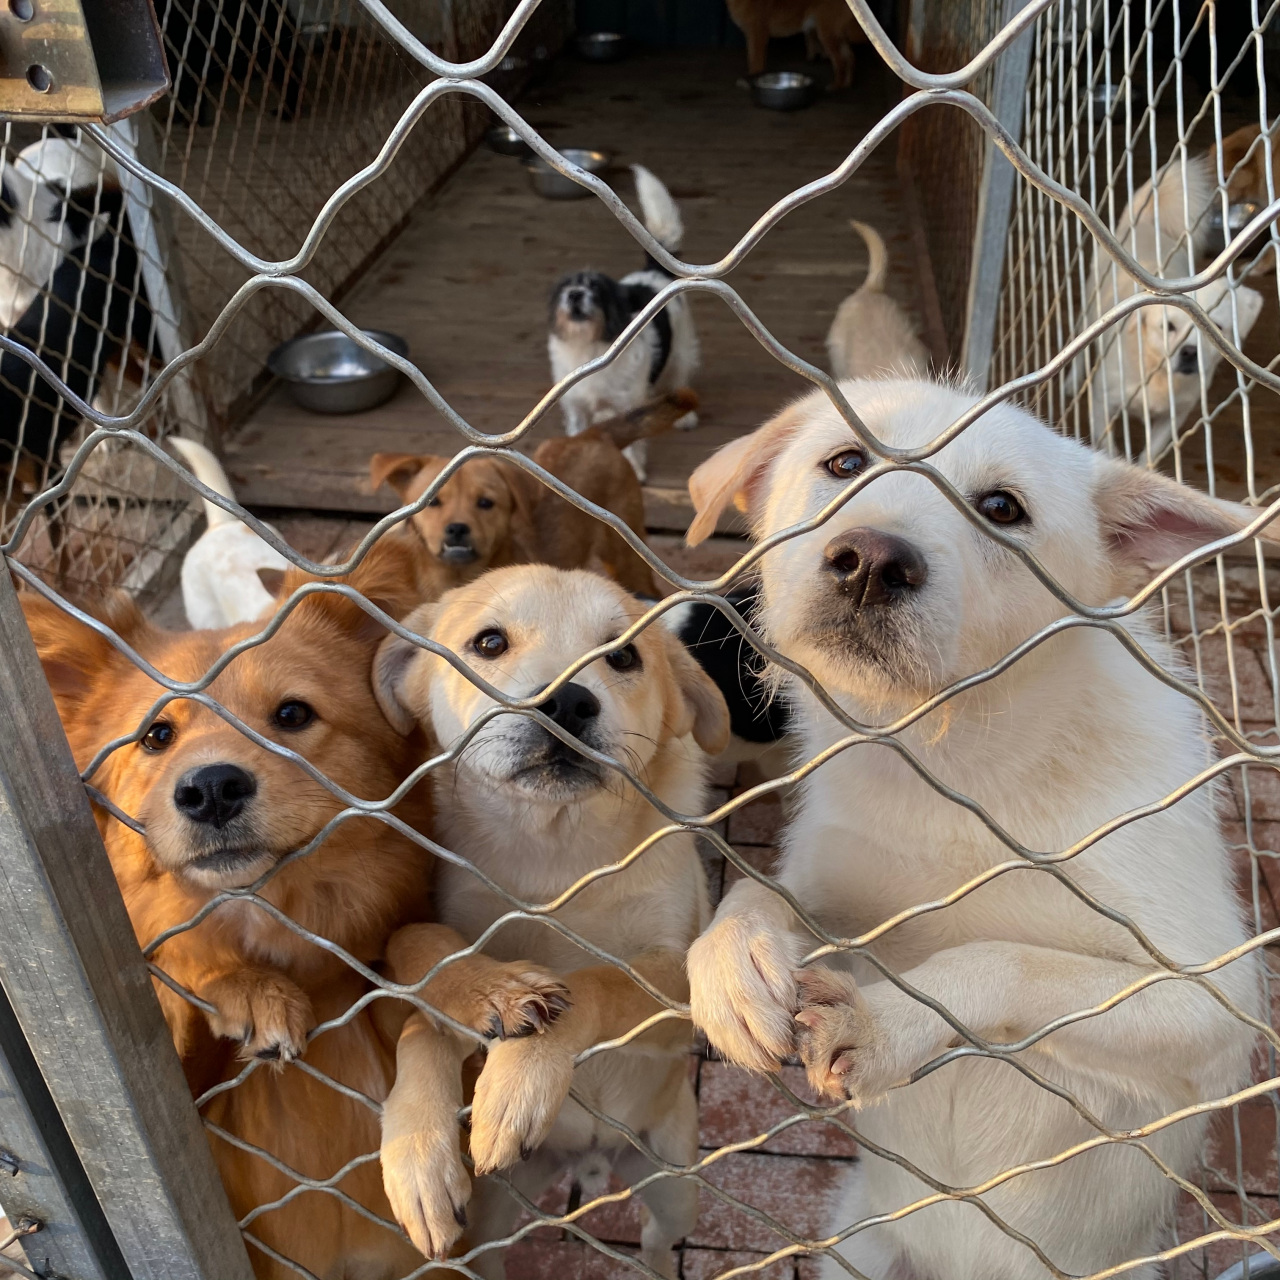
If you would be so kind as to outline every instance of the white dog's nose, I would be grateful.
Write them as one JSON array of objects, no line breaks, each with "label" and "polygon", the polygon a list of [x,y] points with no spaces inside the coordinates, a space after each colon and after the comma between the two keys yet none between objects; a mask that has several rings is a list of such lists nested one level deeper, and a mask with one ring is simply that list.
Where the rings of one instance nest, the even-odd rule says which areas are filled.
[{"label": "white dog's nose", "polygon": [[872,607],[895,603],[918,589],[927,580],[927,563],[913,545],[901,537],[870,528],[856,528],[842,533],[829,542],[824,551],[826,565],[835,578],[841,591],[850,597],[857,607]]}]

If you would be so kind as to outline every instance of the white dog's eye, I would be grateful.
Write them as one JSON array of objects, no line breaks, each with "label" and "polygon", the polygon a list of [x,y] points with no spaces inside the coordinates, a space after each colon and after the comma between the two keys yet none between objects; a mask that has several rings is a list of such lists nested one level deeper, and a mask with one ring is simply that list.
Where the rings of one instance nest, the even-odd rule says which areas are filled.
[{"label": "white dog's eye", "polygon": [[620,671],[638,668],[642,663],[638,652],[633,644],[629,644],[624,647],[606,655],[605,661],[612,669]]},{"label": "white dog's eye", "polygon": [[482,631],[472,640],[472,647],[478,655],[487,659],[495,659],[507,651],[509,644],[507,637],[499,630],[495,628]]},{"label": "white dog's eye", "polygon": [[865,454],[859,449],[850,449],[841,452],[824,462],[825,469],[835,478],[841,480],[849,480],[858,474],[866,464]]},{"label": "white dog's eye", "polygon": [[975,503],[975,507],[982,516],[993,523],[1003,525],[1015,524],[1025,519],[1025,512],[1016,498],[1006,491],[994,491],[981,496]]}]

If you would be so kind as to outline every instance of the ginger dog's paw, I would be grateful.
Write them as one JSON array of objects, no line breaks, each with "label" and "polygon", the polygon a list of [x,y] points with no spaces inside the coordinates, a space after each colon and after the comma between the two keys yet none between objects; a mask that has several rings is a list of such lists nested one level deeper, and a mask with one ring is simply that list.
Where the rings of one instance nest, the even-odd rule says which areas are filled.
[{"label": "ginger dog's paw", "polygon": [[574,1067],[574,1055],[570,1046],[561,1043],[553,1033],[502,1042],[492,1046],[477,1083],[472,1108],[470,1150],[477,1175],[505,1168],[526,1157],[545,1141],[570,1089]]},{"label": "ginger dog's paw", "polygon": [[246,1060],[256,1058],[284,1063],[301,1056],[305,1049],[307,1033],[317,1024],[310,1000],[296,984],[284,976],[255,970],[242,970],[216,979],[202,988],[200,994],[216,1007],[217,1012],[207,1015],[214,1035],[242,1042],[238,1057]]},{"label": "ginger dog's paw", "polygon": [[725,1060],[753,1071],[764,1072],[776,1070],[794,1050],[794,1016],[799,1004],[793,972],[800,957],[798,942],[790,935],[775,930],[754,915],[731,916],[714,925],[695,942],[687,955],[692,1019]]},{"label": "ginger dog's paw", "polygon": [[466,1206],[471,1197],[471,1183],[461,1157],[457,1132],[420,1130],[394,1134],[386,1123],[381,1152],[384,1188],[396,1219],[408,1233],[415,1247],[428,1258],[445,1259],[467,1224]]},{"label": "ginger dog's paw", "polygon": [[487,999],[492,1010],[487,1024],[490,1036],[500,1040],[514,1039],[541,1033],[554,1023],[561,1014],[571,1007],[570,995],[566,986],[549,971],[523,963],[516,962],[502,965],[494,980]]}]

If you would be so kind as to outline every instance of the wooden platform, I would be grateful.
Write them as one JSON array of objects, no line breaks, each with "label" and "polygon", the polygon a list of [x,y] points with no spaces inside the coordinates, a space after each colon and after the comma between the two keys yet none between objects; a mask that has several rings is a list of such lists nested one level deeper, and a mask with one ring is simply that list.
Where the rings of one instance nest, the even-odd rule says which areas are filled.
[{"label": "wooden platform", "polygon": [[[489,432],[511,429],[550,386],[546,341],[547,300],[554,282],[566,271],[589,266],[620,276],[640,265],[639,249],[598,200],[551,202],[534,195],[521,162],[480,149],[413,217],[407,229],[342,305],[354,322],[404,334],[415,361],[468,422]],[[740,50],[644,52],[616,65],[593,65],[567,54],[518,106],[552,144],[604,148],[615,156],[608,179],[634,208],[634,189],[627,166],[641,161],[667,182],[684,212],[686,259],[708,262],[722,256],[773,200],[833,169],[895,100],[900,88],[871,52],[861,53],[856,89],[825,96],[809,110],[784,115],[755,108],[737,81],[745,71]],[[889,140],[845,186],[795,212],[768,236],[730,280],[770,331],[797,353],[825,367],[824,337],[836,307],[866,274],[866,253],[847,221],[856,216],[881,228],[893,256],[891,290],[918,317],[917,283]],[[405,385],[389,404],[359,417],[318,417],[295,407],[278,387],[226,444],[225,459],[239,497],[251,507],[379,514],[394,507],[390,491],[369,492],[366,462],[375,450],[454,453],[463,441],[411,386]],[[647,497],[650,528],[682,531],[689,520],[686,480],[696,463],[734,436],[755,427],[808,385],[774,360],[720,301],[702,294],[692,300],[704,356],[696,386],[704,402],[699,429],[653,441]],[[556,411],[540,424],[538,437],[561,428]]]}]

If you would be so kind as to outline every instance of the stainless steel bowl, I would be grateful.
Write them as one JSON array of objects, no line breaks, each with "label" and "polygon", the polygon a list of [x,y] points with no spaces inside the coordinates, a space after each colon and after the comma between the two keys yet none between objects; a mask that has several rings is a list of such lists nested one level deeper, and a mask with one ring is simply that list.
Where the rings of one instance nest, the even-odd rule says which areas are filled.
[{"label": "stainless steel bowl", "polygon": [[[268,358],[269,371],[286,383],[294,399],[300,406],[317,413],[352,414],[373,408],[389,399],[397,387],[401,372],[364,349],[340,331],[330,330],[299,336],[277,347]],[[408,345],[402,337],[382,331],[364,330],[365,334],[398,355],[408,356]]]},{"label": "stainless steel bowl", "polygon": [[[546,199],[574,199],[589,196],[591,192],[557,171],[536,156],[526,163],[535,190]],[[598,173],[607,166],[610,157],[606,152],[576,148],[565,148],[559,153],[565,158],[590,173]]]},{"label": "stainless steel bowl", "polygon": [[579,53],[588,60],[600,62],[611,62],[621,60],[627,52],[627,37],[620,32],[595,32],[578,36],[576,42]]},{"label": "stainless steel bowl", "polygon": [[751,82],[753,99],[758,106],[781,111],[797,110],[809,106],[817,94],[817,84],[813,78],[800,73],[788,72],[759,74]]},{"label": "stainless steel bowl", "polygon": [[486,141],[491,150],[499,154],[518,157],[525,157],[531,155],[531,149],[522,137],[513,129],[505,125],[496,125],[487,132]]}]

